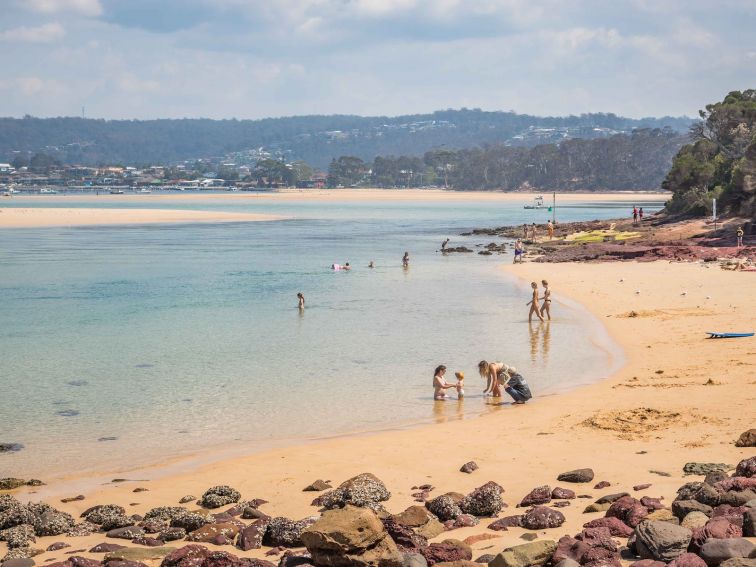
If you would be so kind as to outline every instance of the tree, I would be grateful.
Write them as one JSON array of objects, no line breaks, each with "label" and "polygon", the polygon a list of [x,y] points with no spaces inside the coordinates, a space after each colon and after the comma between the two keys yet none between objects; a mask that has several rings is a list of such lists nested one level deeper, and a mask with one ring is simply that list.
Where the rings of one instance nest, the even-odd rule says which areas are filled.
[{"label": "tree", "polygon": [[60,161],[45,153],[37,153],[29,160],[29,169],[35,172],[47,172],[54,167],[60,166],[61,165]]},{"label": "tree", "polygon": [[29,166],[29,159],[27,155],[18,153],[11,162],[11,164],[14,168],[18,170],[24,167]]},{"label": "tree", "polygon": [[354,186],[361,182],[367,171],[366,165],[361,158],[353,156],[343,156],[333,160],[329,166],[327,182],[330,187],[335,187],[342,186],[349,187]]}]

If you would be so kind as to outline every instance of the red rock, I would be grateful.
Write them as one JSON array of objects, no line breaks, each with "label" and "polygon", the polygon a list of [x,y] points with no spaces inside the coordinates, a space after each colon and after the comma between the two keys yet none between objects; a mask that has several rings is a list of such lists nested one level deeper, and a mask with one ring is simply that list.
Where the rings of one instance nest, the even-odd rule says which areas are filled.
[{"label": "red rock", "polygon": [[612,503],[606,513],[606,517],[614,517],[619,518],[622,522],[634,529],[648,514],[647,508],[641,504],[638,500],[629,496],[625,496]]},{"label": "red rock", "polygon": [[535,505],[547,503],[551,501],[551,487],[544,485],[532,489],[530,493],[523,498],[519,505],[521,507],[529,507]]},{"label": "red rock", "polygon": [[515,515],[513,516],[508,516],[497,520],[488,525],[487,528],[496,531],[506,531],[510,527],[521,527],[523,515]]},{"label": "red rock", "polygon": [[706,563],[703,559],[696,555],[692,553],[683,553],[669,563],[667,567],[706,567]]},{"label": "red rock", "polygon": [[560,487],[555,487],[551,494],[551,499],[572,499],[576,498],[575,492],[569,489]]},{"label": "red rock", "polygon": [[605,481],[601,481],[595,485],[594,488],[595,489],[601,489],[606,488],[611,486],[611,484],[609,482]]},{"label": "red rock", "polygon": [[631,563],[629,567],[666,567],[666,564],[663,562],[650,559],[644,559]]},{"label": "red rock", "polygon": [[644,490],[652,486],[650,483],[645,483],[647,484],[641,484],[633,486],[633,490],[635,491],[639,491]]},{"label": "red rock", "polygon": [[644,496],[640,500],[641,505],[643,505],[650,512],[661,509],[665,507],[661,502],[661,498],[656,498]]},{"label": "red rock", "polygon": [[633,529],[625,524],[619,519],[615,517],[605,517],[603,518],[598,518],[583,525],[584,528],[593,528],[602,527],[607,528],[612,536],[623,537],[629,537],[633,534]]},{"label": "red rock", "polygon": [[188,545],[172,552],[165,557],[161,563],[161,567],[200,567],[210,552],[206,547],[198,545]]}]

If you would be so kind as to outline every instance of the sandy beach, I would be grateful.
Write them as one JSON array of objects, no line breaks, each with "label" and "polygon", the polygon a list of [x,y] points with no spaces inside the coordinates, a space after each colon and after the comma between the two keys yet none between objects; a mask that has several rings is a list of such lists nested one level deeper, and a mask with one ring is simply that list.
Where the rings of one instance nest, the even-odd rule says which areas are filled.
[{"label": "sandy beach", "polygon": [[29,208],[0,208],[0,228],[31,228],[73,226],[120,225],[177,223],[242,222],[278,220],[282,217],[273,215],[211,211],[177,210],[161,209],[120,209],[98,208],[55,208],[31,207]]},{"label": "sandy beach", "polygon": [[[740,433],[754,425],[756,346],[753,339],[707,340],[705,331],[752,331],[756,300],[756,276],[692,263],[657,262],[610,264],[527,264],[500,268],[523,280],[523,305],[527,299],[526,282],[548,278],[555,298],[553,325],[559,325],[559,303],[563,296],[582,303],[604,322],[609,332],[625,351],[626,365],[604,381],[555,396],[535,399],[526,406],[505,406],[482,417],[462,421],[451,420],[419,428],[341,438],[202,465],[159,467],[119,474],[135,481],[102,484],[101,477],[70,479],[39,488],[23,488],[16,491],[21,499],[42,499],[75,516],[96,503],[116,503],[139,515],[156,505],[175,505],[184,494],[200,495],[210,486],[227,483],[240,491],[244,499],[261,498],[270,501],[260,509],[270,515],[300,519],[318,513],[310,503],[315,494],[301,490],[317,478],[339,482],[363,472],[372,472],[385,482],[392,495],[385,507],[394,514],[413,504],[413,486],[429,483],[436,487],[430,497],[450,491],[465,493],[491,479],[505,487],[504,500],[510,507],[500,515],[516,514],[514,507],[534,486],[566,486],[593,498],[626,490],[635,496],[662,497],[668,506],[684,481],[682,466],[690,461],[735,463],[753,454],[753,449],[736,448],[733,443]],[[444,533],[435,540],[466,537],[486,533],[497,538],[473,543],[473,557],[523,542],[521,527],[504,532],[487,531],[485,519],[479,525]],[[539,537],[551,539],[580,531],[582,524],[604,514],[582,512],[592,500],[575,499],[562,510],[567,522],[558,529],[537,531]],[[584,485],[563,485],[555,479],[560,472],[581,467],[594,468],[595,481]],[[35,547],[45,547],[54,541],[65,540],[80,550],[106,540],[99,534],[77,538],[53,537],[39,539]],[[480,353],[517,365],[518,353]],[[481,468],[470,475],[459,472],[460,465],[473,459]],[[466,387],[470,392],[484,387],[478,376],[468,375]],[[42,554],[36,562],[66,558],[63,550]],[[224,548],[241,556],[263,557],[266,549],[245,552]],[[83,501],[61,504],[59,498],[83,493]],[[605,479],[612,487],[594,490],[593,484]],[[632,486],[649,483],[651,487],[635,493]],[[136,487],[148,488],[148,492],[133,493]]]}]

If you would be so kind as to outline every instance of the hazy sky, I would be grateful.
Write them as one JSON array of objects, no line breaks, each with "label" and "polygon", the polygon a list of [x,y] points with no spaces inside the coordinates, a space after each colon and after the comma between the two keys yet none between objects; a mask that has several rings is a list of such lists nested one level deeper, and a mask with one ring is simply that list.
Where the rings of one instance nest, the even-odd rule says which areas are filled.
[{"label": "hazy sky", "polygon": [[756,0],[406,0],[0,0],[0,115],[80,115],[84,105],[88,117],[119,118],[189,117],[242,118],[308,114],[392,115],[464,107],[553,115],[601,111],[633,116],[694,114],[706,103],[720,99],[730,90],[756,87]]}]

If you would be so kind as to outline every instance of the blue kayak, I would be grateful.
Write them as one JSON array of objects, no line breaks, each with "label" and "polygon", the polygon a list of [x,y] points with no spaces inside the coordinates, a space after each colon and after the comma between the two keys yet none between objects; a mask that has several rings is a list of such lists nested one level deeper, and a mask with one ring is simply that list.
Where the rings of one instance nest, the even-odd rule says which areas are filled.
[{"label": "blue kayak", "polygon": [[746,333],[731,333],[711,332],[707,332],[708,335],[710,335],[709,338],[735,338],[750,337],[754,336],[754,332]]}]

